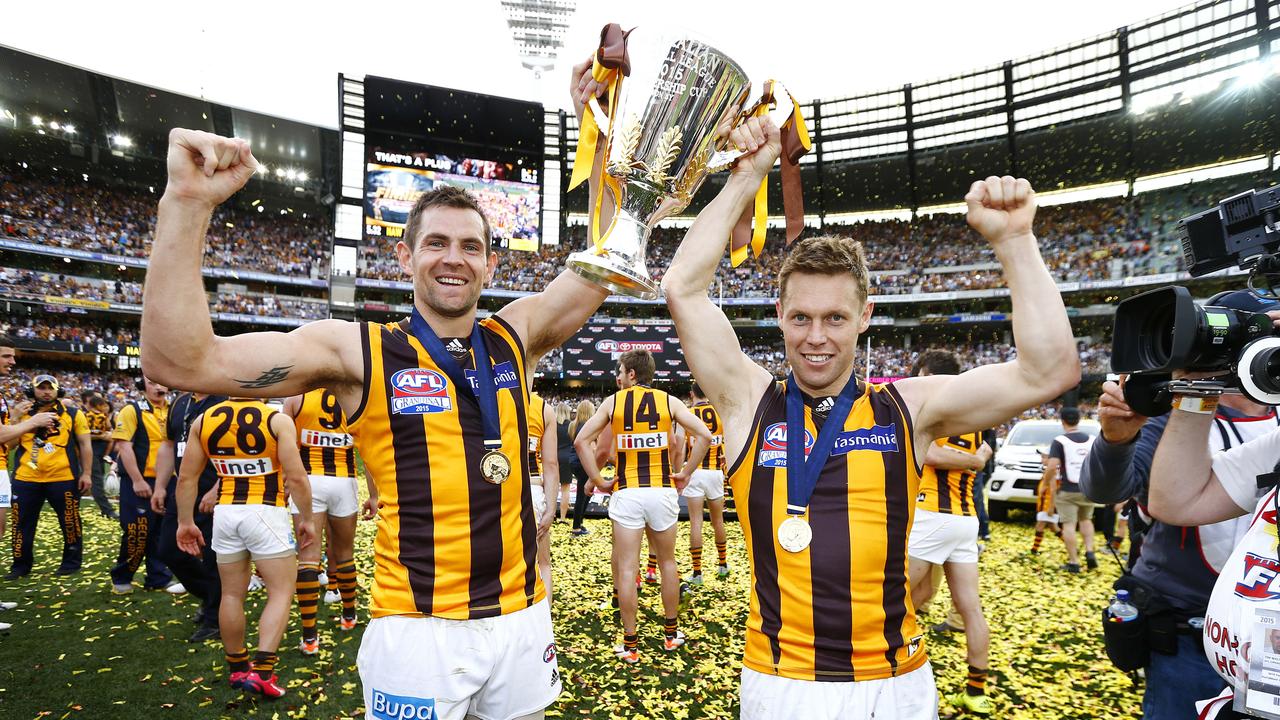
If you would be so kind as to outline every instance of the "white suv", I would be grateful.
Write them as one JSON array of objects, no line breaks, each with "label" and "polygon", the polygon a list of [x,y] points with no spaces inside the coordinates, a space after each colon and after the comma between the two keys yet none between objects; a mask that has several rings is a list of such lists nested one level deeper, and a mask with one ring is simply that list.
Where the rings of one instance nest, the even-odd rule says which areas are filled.
[{"label": "white suv", "polygon": [[[1008,505],[1012,503],[1034,506],[1036,502],[1036,489],[1043,474],[1043,460],[1053,439],[1064,432],[1060,420],[1025,420],[1015,424],[994,455],[995,469],[986,486],[985,493],[989,516],[993,519],[1002,520],[1007,517]],[[1082,420],[1078,430],[1095,437],[1099,432],[1099,425],[1096,420]]]}]

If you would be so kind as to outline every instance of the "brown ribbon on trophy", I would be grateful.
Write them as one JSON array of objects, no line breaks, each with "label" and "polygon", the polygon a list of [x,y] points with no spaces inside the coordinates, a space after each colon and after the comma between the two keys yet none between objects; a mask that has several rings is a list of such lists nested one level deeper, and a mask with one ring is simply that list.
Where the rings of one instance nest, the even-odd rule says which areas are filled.
[{"label": "brown ribbon on trophy", "polygon": [[[798,103],[792,99],[793,109],[788,119],[780,128],[782,147],[781,162],[781,177],[786,225],[786,242],[789,246],[802,233],[804,212],[799,159],[811,149],[811,140]],[[759,187],[753,206],[745,209],[732,231],[730,254],[732,266],[737,267],[751,254],[758,257],[762,253],[767,225],[767,192],[768,180],[767,175]],[[774,89],[776,81],[768,80],[760,100],[755,106],[743,113],[743,117],[763,117],[775,106]]]},{"label": "brown ribbon on trophy", "polygon": [[[602,28],[600,44],[595,54],[591,71],[594,80],[606,86],[607,123],[611,124],[615,115],[623,77],[630,76],[630,64],[626,43],[630,31],[623,31],[617,23],[611,23]],[[607,125],[603,137],[590,102],[584,108],[569,189],[575,188],[590,177],[597,157],[607,158],[611,134]],[[608,233],[602,233],[599,225],[605,188],[601,187],[597,195],[595,204],[591,211],[590,228],[594,245],[599,252]],[[602,180],[605,186],[611,189],[616,203],[622,197],[616,181],[606,173],[602,173]]]}]

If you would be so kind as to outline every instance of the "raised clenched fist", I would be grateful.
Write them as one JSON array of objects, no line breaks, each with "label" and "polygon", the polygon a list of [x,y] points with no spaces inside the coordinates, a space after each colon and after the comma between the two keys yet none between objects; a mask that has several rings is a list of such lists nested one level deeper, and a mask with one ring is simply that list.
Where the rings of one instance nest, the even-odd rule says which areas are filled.
[{"label": "raised clenched fist", "polygon": [[247,183],[259,167],[247,142],[237,138],[227,138],[203,131],[175,128],[170,132],[167,159],[168,181],[165,194],[169,198],[200,203],[211,208],[223,202]]},{"label": "raised clenched fist", "polygon": [[992,244],[998,246],[1009,239],[1032,234],[1032,223],[1037,207],[1035,194],[1027,180],[1006,175],[1002,177],[993,176],[973,183],[965,197],[968,223]]}]

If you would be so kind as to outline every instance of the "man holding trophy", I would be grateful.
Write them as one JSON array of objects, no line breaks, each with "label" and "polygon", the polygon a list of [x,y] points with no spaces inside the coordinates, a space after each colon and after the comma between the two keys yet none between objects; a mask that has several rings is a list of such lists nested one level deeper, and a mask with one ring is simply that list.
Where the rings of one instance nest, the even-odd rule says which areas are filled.
[{"label": "man holding trophy", "polygon": [[[221,337],[214,335],[200,273],[204,239],[214,208],[244,186],[259,168],[246,141],[177,128],[170,133],[167,188],[160,202],[142,316],[142,361],[149,378],[201,393],[277,398],[325,387],[334,392],[348,420],[348,430],[379,490],[380,506],[370,620],[358,659],[367,717],[538,718],[561,690],[548,602],[535,565],[537,528],[526,465],[528,378],[541,356],[570,337],[603,302],[606,291],[565,271],[542,292],[516,301],[477,323],[477,301],[497,268],[488,220],[474,198],[456,187],[439,187],[418,198],[395,250],[402,270],[413,279],[413,313],[404,321],[389,324],[320,320],[287,333],[263,332]],[[589,64],[575,67],[574,88]]]},{"label": "man holding trophy", "polygon": [[792,374],[780,383],[743,353],[728,319],[707,296],[732,227],[751,202],[783,148],[779,132],[771,118],[751,118],[730,133],[730,144],[743,153],[721,193],[699,214],[661,283],[689,366],[724,421],[727,462],[753,572],[741,694],[741,717],[747,720],[782,717],[845,718],[937,718],[937,693],[909,595],[907,543],[923,458],[934,439],[983,429],[1053,398],[1078,383],[1080,374],[1073,337],[1061,298],[1041,259],[1031,227],[1037,203],[1027,180],[993,177],[973,183],[966,197],[969,223],[992,244],[1011,292],[1018,359],[956,375],[912,378],[886,385],[864,385],[853,373],[858,336],[868,328],[873,304],[868,300],[867,271],[860,244],[844,237],[810,237],[792,245],[779,274],[778,320]]}]

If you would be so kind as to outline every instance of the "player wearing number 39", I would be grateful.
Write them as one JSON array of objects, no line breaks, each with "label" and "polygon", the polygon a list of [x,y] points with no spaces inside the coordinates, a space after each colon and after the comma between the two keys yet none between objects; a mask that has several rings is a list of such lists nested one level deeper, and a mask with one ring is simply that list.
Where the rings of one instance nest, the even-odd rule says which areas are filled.
[{"label": "player wearing number 39", "polygon": [[1011,292],[1017,359],[951,376],[916,377],[885,385],[865,385],[853,375],[855,348],[872,315],[861,245],[847,238],[809,237],[792,245],[779,272],[778,320],[792,374],[780,383],[743,353],[728,319],[707,295],[732,229],[780,154],[780,134],[769,120],[752,119],[732,132],[731,143],[746,150],[721,192],[698,216],[661,283],[690,368],[723,420],[729,476],[744,532],[752,574],[741,696],[742,718],[937,718],[937,693],[909,594],[907,542],[924,457],[933,440],[997,425],[1025,409],[1053,399],[1080,381],[1077,352],[1062,300],[1040,256],[1032,230],[1036,198],[1027,180],[995,176],[973,183],[966,196],[969,224],[991,244]]},{"label": "player wearing number 39", "polygon": [[[214,334],[200,276],[203,242],[214,208],[244,186],[259,168],[246,141],[175,129],[169,136],[167,185],[160,203],[144,295],[141,340],[143,365],[150,377],[192,390],[230,396],[285,397],[324,387],[335,395],[365,468],[377,486],[379,504],[370,613],[358,660],[367,718],[411,715],[455,720],[469,714],[494,720],[540,717],[561,690],[549,609],[535,563],[537,532],[527,466],[528,375],[545,353],[569,339],[599,307],[608,293],[571,272],[561,273],[540,293],[520,298],[478,322],[476,304],[498,266],[488,220],[476,200],[458,188],[439,186],[417,199],[393,252],[414,290],[411,317],[387,324],[320,320],[286,333],[264,332],[221,337]],[[574,67],[575,105],[600,92],[585,62]],[[600,189],[603,155],[594,168],[591,189]],[[299,510],[310,511],[310,498],[293,498]]]}]

